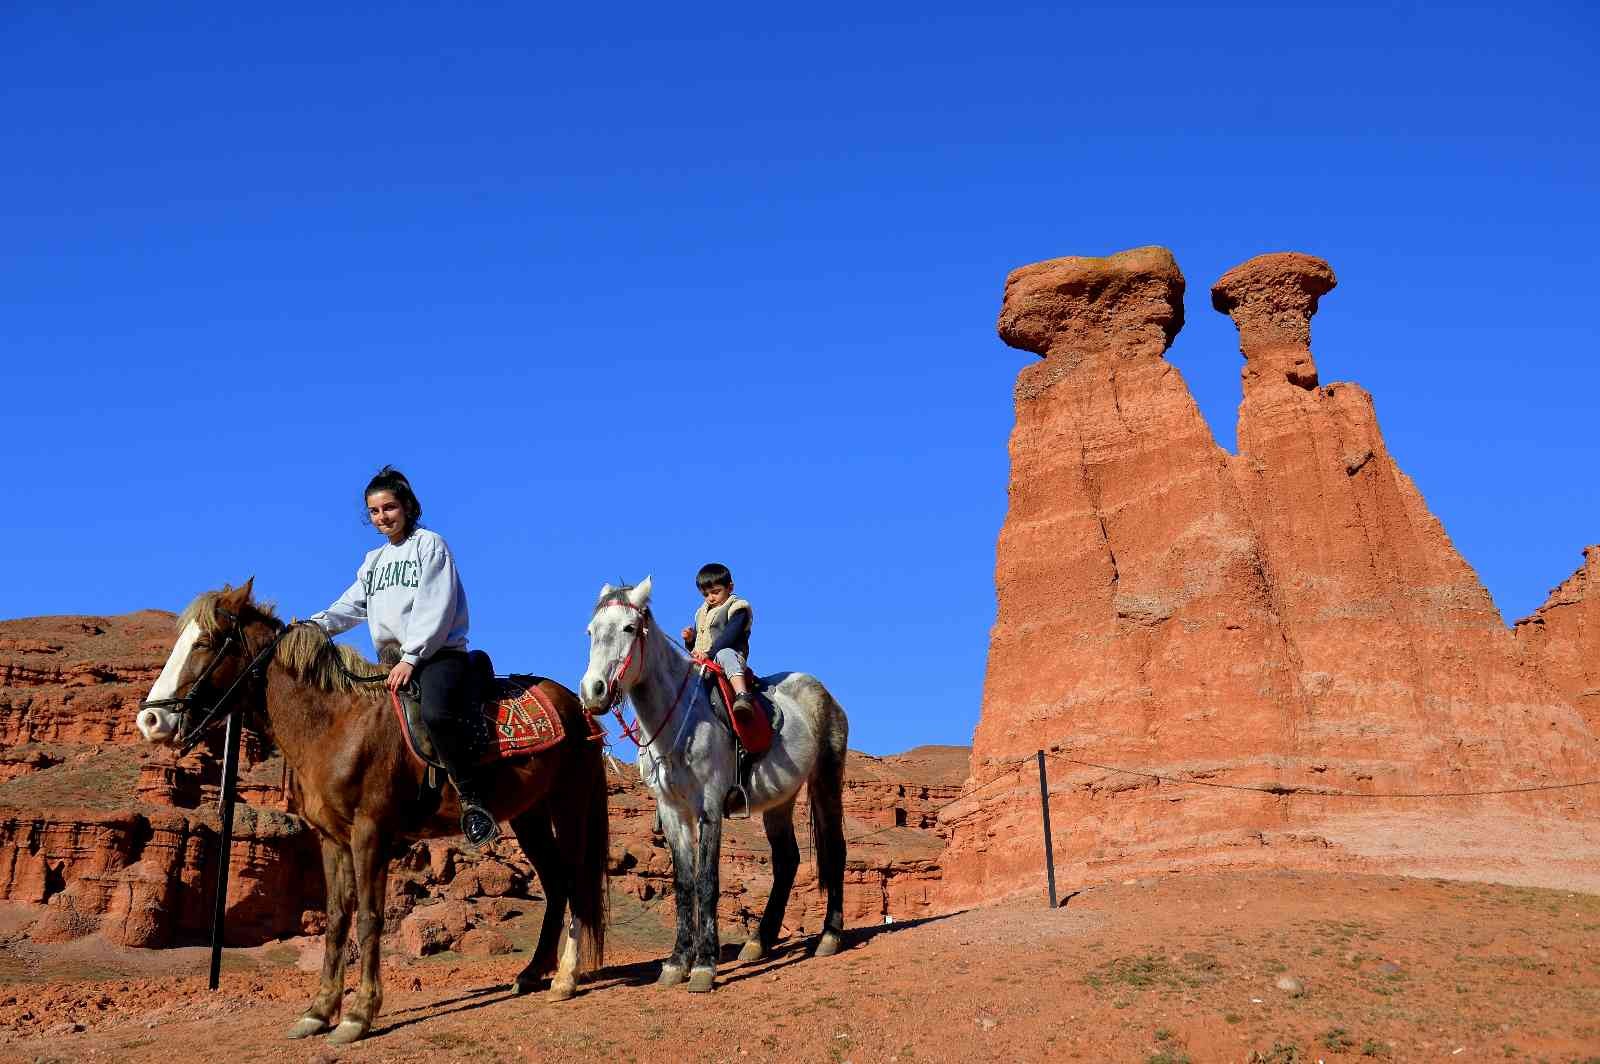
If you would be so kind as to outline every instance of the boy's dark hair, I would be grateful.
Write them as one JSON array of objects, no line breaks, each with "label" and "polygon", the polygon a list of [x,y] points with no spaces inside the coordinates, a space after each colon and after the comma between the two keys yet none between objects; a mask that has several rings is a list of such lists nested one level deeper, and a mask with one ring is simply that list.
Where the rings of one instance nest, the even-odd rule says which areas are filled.
[{"label": "boy's dark hair", "polygon": [[[376,492],[391,492],[405,511],[407,519],[406,531],[407,535],[418,526],[422,513],[422,507],[405,475],[390,465],[385,465],[368,483],[363,494],[364,501]],[[364,507],[363,516],[370,523]]]},{"label": "boy's dark hair", "polygon": [[722,586],[732,586],[733,580],[731,572],[725,565],[718,563],[708,563],[700,568],[696,577],[696,586],[703,593],[712,588]]}]

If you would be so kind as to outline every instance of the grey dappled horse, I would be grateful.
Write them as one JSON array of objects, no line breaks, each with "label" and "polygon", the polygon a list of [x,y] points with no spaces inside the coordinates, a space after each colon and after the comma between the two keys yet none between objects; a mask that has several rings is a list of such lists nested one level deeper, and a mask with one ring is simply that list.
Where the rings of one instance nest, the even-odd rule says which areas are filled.
[{"label": "grey dappled horse", "polygon": [[[604,585],[588,627],[592,652],[578,692],[585,708],[594,714],[631,697],[640,727],[639,774],[657,800],[662,829],[673,856],[677,925],[674,949],[660,971],[659,985],[675,985],[688,977],[689,991],[711,991],[720,947],[717,926],[720,851],[724,800],[736,776],[733,736],[725,717],[713,711],[694,662],[657,626],[650,611],[651,579],[634,587]],[[782,715],[770,751],[754,762],[748,786],[750,812],[760,812],[772,850],[773,884],[756,936],[746,943],[738,959],[749,962],[765,957],[776,941],[800,859],[792,821],[798,789],[807,784],[819,884],[826,890],[826,914],[814,955],[830,956],[842,945],[843,877],[846,855],[841,804],[848,726],[844,711],[817,678],[801,673],[782,673],[764,678],[767,694]]]}]

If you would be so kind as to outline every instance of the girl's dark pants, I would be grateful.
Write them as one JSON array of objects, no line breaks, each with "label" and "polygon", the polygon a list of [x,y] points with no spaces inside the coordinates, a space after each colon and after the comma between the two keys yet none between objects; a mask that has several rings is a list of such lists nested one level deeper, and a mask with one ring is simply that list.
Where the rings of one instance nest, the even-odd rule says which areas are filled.
[{"label": "girl's dark pants", "polygon": [[421,716],[433,741],[437,756],[445,768],[463,801],[477,798],[472,783],[473,769],[469,751],[463,748],[462,741],[469,727],[468,713],[472,708],[469,704],[472,692],[469,671],[469,658],[463,650],[444,649],[419,664],[414,674],[421,693]]}]

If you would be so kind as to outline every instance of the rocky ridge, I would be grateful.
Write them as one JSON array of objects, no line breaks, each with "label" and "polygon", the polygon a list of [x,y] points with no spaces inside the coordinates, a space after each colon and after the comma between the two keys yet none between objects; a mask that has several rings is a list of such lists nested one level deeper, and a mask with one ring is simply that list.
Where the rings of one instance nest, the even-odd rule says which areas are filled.
[{"label": "rocky ridge", "polygon": [[[0,622],[0,900],[25,907],[28,938],[39,944],[97,935],[119,946],[157,947],[202,941],[208,933],[218,826],[219,751],[204,744],[182,759],[143,744],[132,724],[137,704],[150,688],[175,638],[173,614],[148,611],[116,617],[45,617]],[[931,911],[942,843],[935,831],[937,805],[955,795],[968,764],[965,748],[929,747],[885,759],[852,752],[845,803],[852,853],[847,875],[847,918],[858,924],[922,916]],[[230,869],[227,933],[230,944],[245,945],[322,930],[321,863],[312,834],[284,803],[284,766],[263,735],[246,729]],[[471,855],[449,839],[418,843],[393,867],[387,913],[400,947],[419,954],[451,949],[493,954],[509,947],[495,927],[539,900],[538,883],[513,841],[504,838],[487,854]],[[611,788],[613,889],[670,918],[670,857],[654,826],[654,807],[631,766],[620,766]],[[725,834],[721,911],[733,923],[754,924],[771,881],[765,839],[758,820],[731,823]],[[815,926],[822,912],[813,869],[803,866],[787,921],[795,932]],[[805,851],[809,825],[797,827]]]}]

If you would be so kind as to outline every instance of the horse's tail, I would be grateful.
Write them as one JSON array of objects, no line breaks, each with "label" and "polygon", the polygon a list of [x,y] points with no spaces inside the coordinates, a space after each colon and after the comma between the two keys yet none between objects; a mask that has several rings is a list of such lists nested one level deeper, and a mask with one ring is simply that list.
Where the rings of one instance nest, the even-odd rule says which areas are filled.
[{"label": "horse's tail", "polygon": [[583,809],[578,817],[580,840],[574,870],[574,880],[569,902],[573,917],[579,921],[582,936],[580,942],[581,962],[585,971],[598,971],[604,964],[604,951],[608,904],[609,825],[607,769],[603,743],[583,738],[586,751],[583,758],[581,791],[570,798]]},{"label": "horse's tail", "polygon": [[843,710],[829,693],[824,692],[826,707],[822,716],[817,748],[817,762],[807,783],[812,843],[815,859],[819,891],[841,892],[846,862],[846,848],[842,802],[848,739],[848,723]]}]

